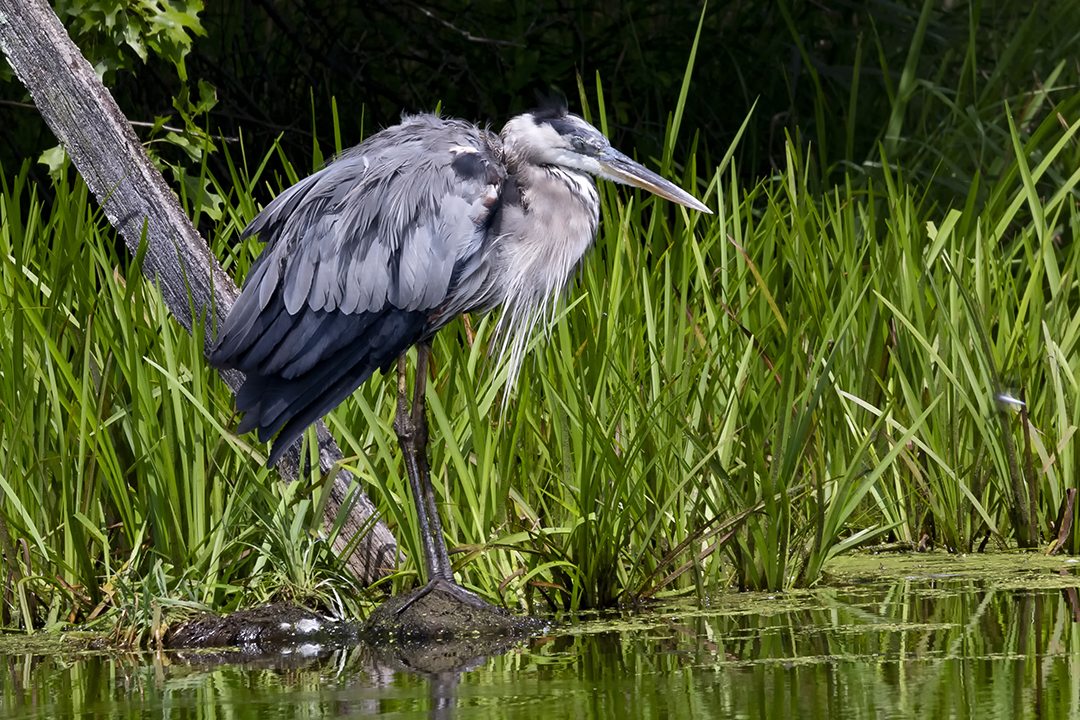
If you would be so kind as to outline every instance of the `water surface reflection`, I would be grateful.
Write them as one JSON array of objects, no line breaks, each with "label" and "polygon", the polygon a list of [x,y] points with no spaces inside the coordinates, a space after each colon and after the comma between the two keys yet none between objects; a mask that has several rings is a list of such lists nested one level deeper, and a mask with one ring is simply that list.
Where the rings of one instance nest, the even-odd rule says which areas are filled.
[{"label": "water surface reflection", "polygon": [[1053,575],[1050,588],[976,578],[913,576],[882,584],[861,584],[783,595],[722,595],[709,607],[676,605],[608,616],[567,617],[558,633],[517,644],[500,656],[468,659],[457,653],[420,673],[410,658],[376,653],[368,648],[316,649],[256,660],[209,654],[33,656],[0,655],[3,671],[0,716],[7,718],[53,718],[81,716],[158,718],[255,717],[301,718],[338,716],[545,718],[619,717],[630,718],[708,717],[877,718],[881,717],[1080,718],[1080,613],[1075,576]]}]

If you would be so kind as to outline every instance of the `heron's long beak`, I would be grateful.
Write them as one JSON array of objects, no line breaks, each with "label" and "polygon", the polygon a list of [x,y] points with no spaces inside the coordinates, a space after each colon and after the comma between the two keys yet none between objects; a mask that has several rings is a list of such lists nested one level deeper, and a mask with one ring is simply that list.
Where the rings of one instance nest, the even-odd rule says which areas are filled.
[{"label": "heron's long beak", "polygon": [[600,176],[609,180],[627,184],[641,188],[668,200],[701,212],[712,214],[707,207],[688,193],[614,149],[605,149],[597,157],[602,169]]}]

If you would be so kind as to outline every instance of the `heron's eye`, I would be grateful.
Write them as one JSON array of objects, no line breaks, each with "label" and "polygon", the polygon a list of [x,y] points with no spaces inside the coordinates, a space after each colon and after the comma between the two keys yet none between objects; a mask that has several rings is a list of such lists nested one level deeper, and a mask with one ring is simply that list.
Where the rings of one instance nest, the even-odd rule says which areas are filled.
[{"label": "heron's eye", "polygon": [[590,154],[595,151],[595,148],[584,138],[577,136],[572,136],[570,142],[571,148],[576,152],[584,154]]}]

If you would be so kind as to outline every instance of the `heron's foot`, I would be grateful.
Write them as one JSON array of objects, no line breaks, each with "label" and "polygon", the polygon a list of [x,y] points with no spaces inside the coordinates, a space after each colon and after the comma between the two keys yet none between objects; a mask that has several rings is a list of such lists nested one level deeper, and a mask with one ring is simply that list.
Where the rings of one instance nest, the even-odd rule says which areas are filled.
[{"label": "heron's foot", "polygon": [[460,602],[466,605],[483,609],[490,609],[495,607],[488,603],[475,593],[466,589],[461,586],[443,579],[436,579],[431,581],[399,607],[395,612],[398,616],[422,598],[437,590],[453,597]]},{"label": "heron's foot", "polygon": [[540,632],[550,623],[540,619],[512,614],[505,608],[487,603],[477,595],[445,579],[439,579],[388,600],[373,611],[365,624],[362,636],[369,643],[403,647],[420,643],[438,643],[439,647],[447,647],[446,643],[456,640],[464,641],[469,648],[483,647],[481,638],[522,637]]}]

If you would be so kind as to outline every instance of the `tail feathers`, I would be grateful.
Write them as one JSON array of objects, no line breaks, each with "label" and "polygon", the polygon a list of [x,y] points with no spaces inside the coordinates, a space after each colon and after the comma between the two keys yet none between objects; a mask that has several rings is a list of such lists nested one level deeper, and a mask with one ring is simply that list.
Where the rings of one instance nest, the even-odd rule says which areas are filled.
[{"label": "tail feathers", "polygon": [[260,312],[256,303],[246,303],[242,305],[238,300],[220,332],[217,344],[211,351],[208,357],[210,364],[216,367],[226,367],[244,370],[247,365],[245,361],[247,352],[283,315],[287,316],[283,302],[275,306],[268,307],[264,312]]},{"label": "tail feathers", "polygon": [[350,315],[334,312],[331,322],[308,323],[299,331],[290,333],[278,346],[271,362],[264,363],[263,372],[280,374],[287,378],[298,377],[312,371],[325,358],[349,351],[345,349],[356,336],[370,337],[370,330],[379,322],[380,314],[366,313],[358,315]]},{"label": "tail feathers", "polygon": [[[220,328],[217,343],[208,356],[209,363],[217,367],[238,367],[240,357],[286,309],[280,293],[276,293],[272,301],[264,308],[259,299],[258,285],[265,271],[253,269],[249,273],[249,279],[230,311],[228,316]],[[271,253],[264,253],[258,257],[256,262],[268,257]]]},{"label": "tail feathers", "polygon": [[[340,404],[371,376],[376,368],[369,366],[355,369],[351,374],[344,376],[333,385],[319,395],[315,401],[308,404],[286,421],[273,443],[267,463],[267,467],[273,467],[284,453],[301,437],[307,428]],[[259,433],[262,441],[263,431]]]},{"label": "tail feathers", "polygon": [[297,379],[308,373],[317,365],[334,356],[356,340],[367,335],[369,329],[387,314],[402,312],[392,309],[381,312],[350,314],[334,311],[314,310],[305,305],[297,314],[290,314],[286,309],[280,293],[276,293],[265,309],[258,313],[250,312],[258,304],[251,300],[243,304],[239,301],[223,327],[219,342],[209,355],[209,362],[214,366],[235,368],[251,374]]},{"label": "tail feathers", "polygon": [[[249,374],[236,396],[237,409],[245,414],[238,428],[240,434],[257,429],[261,443],[270,440],[288,421],[308,407],[326,405],[325,397],[329,387],[337,385],[343,381],[352,385],[350,393],[370,377],[374,369],[362,358],[342,357],[338,359],[325,361],[306,375],[291,379],[276,375]],[[326,407],[316,420],[341,402],[343,398]]]},{"label": "tail feathers", "polygon": [[[293,363],[277,362],[293,353],[282,353],[271,366],[282,372],[248,371],[247,377],[236,398],[237,409],[245,414],[238,428],[238,434],[257,430],[259,439],[264,442],[280,432],[273,446],[267,466],[273,466],[287,449],[303,434],[304,430],[342,402],[378,369],[390,366],[397,357],[422,337],[426,322],[426,313],[389,309],[381,313],[347,316],[337,313],[324,313],[318,331],[307,333],[306,341],[297,352],[299,356]],[[248,353],[248,359],[238,364],[243,370],[265,338],[261,338]],[[307,367],[303,373],[289,373],[295,367]],[[286,334],[282,347],[293,337]]]}]

